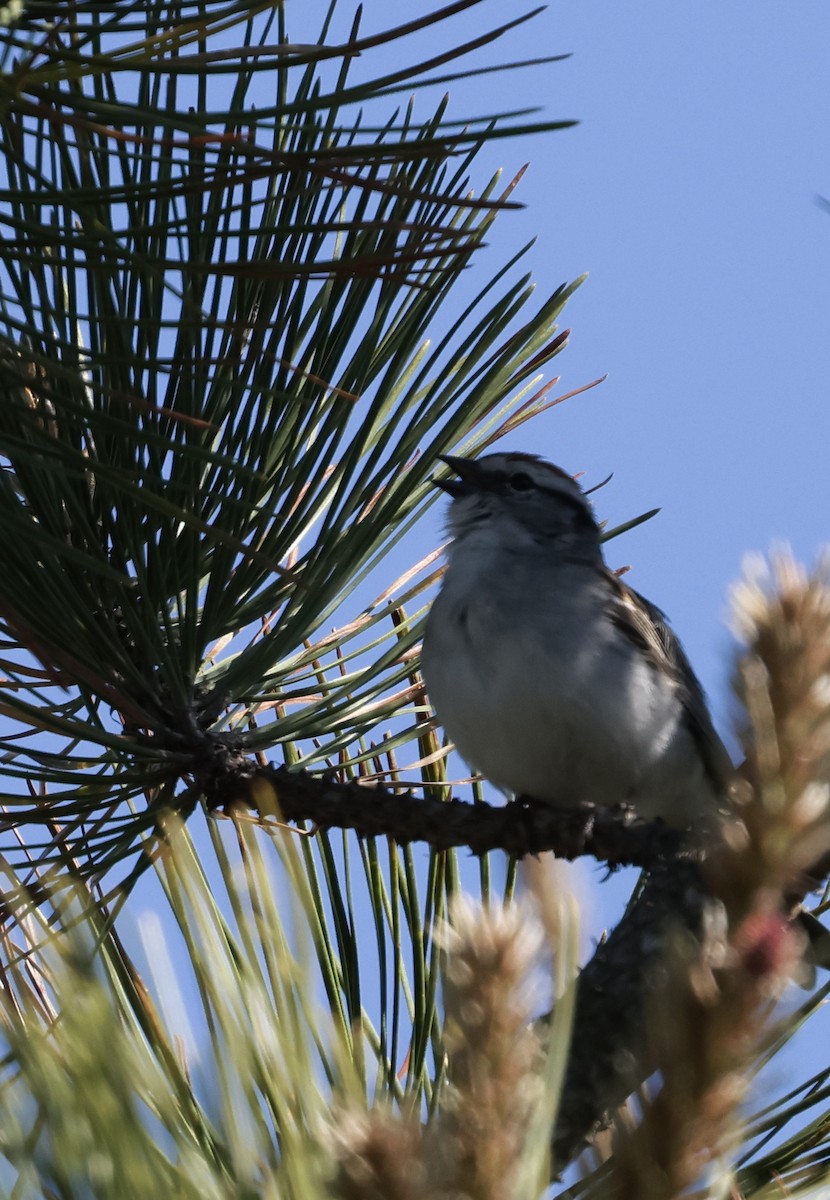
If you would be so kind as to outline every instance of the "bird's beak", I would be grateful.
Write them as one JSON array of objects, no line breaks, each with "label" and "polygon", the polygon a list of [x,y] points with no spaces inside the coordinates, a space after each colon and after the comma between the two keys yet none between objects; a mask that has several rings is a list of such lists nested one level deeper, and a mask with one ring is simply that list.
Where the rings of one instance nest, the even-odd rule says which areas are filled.
[{"label": "bird's beak", "polygon": [[457,456],[445,455],[437,455],[439,459],[450,467],[460,478],[456,479],[435,479],[431,481],[455,499],[462,498],[473,494],[480,489],[482,476],[482,469],[475,460]]}]

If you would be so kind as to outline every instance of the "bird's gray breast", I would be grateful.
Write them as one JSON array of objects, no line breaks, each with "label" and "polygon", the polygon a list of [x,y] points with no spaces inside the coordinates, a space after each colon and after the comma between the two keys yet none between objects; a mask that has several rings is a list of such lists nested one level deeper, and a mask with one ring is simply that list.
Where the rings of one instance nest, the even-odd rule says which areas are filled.
[{"label": "bird's gray breast", "polygon": [[694,742],[685,725],[675,683],[660,673],[636,645],[627,639],[610,619],[600,575],[584,565],[563,566],[552,572],[479,573],[476,583],[451,567],[428,620],[422,663],[427,690],[439,718],[464,760],[502,790],[564,805],[633,803],[644,816],[660,815],[674,823],[687,824],[695,796],[713,800]]}]

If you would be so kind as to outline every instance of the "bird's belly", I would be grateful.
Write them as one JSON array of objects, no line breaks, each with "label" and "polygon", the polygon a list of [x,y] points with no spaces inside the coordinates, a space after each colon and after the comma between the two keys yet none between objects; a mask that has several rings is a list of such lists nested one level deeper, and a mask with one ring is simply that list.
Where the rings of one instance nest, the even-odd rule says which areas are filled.
[{"label": "bird's belly", "polygon": [[528,639],[514,630],[492,639],[485,629],[477,646],[475,624],[468,620],[465,640],[456,639],[449,655],[433,655],[427,680],[433,702],[451,739],[466,762],[502,790],[559,805],[630,803],[645,817],[657,816],[684,826],[701,806],[701,795],[715,800],[698,752],[682,720],[682,710],[671,687],[642,656],[622,644],[616,631],[601,620],[575,647],[549,631],[540,655],[538,632]]}]

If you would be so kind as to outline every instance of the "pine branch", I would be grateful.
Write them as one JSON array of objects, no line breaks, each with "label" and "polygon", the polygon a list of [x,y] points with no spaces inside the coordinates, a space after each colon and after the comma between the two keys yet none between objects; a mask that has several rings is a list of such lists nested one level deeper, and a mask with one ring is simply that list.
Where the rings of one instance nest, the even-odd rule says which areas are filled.
[{"label": "pine branch", "polygon": [[549,851],[569,861],[589,854],[612,867],[631,865],[649,869],[663,861],[687,855],[680,832],[660,821],[644,821],[625,805],[609,809],[588,805],[560,809],[526,799],[500,806],[418,796],[411,791],[395,792],[381,785],[350,781],[272,766],[241,773],[235,771],[216,780],[206,791],[212,808],[232,807],[241,801],[289,822],[310,822],[322,828],[349,829],[364,837],[386,836],[403,845],[420,840],[442,851],[464,846],[477,856],[498,849],[517,857]]}]

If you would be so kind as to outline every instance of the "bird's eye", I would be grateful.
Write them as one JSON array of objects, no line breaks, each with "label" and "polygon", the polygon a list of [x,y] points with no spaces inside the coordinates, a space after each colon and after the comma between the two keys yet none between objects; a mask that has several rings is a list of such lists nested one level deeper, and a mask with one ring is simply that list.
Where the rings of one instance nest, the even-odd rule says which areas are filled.
[{"label": "bird's eye", "polygon": [[526,492],[534,488],[534,483],[530,475],[525,472],[515,472],[509,476],[508,482],[511,490],[518,492]]}]

